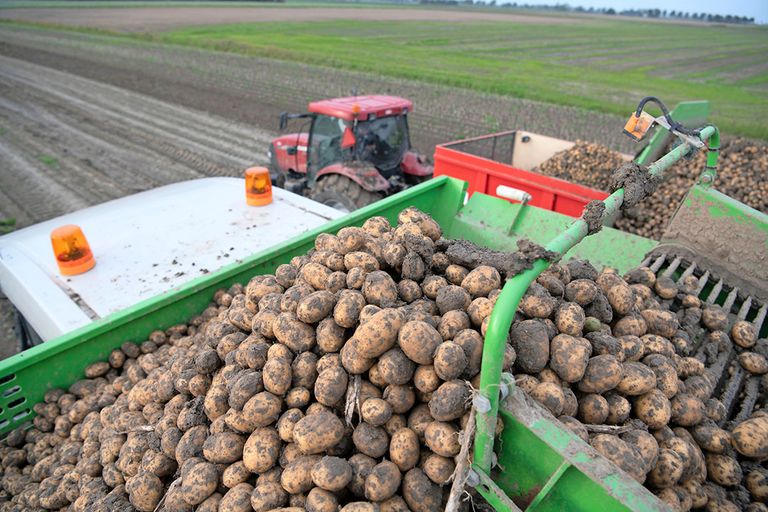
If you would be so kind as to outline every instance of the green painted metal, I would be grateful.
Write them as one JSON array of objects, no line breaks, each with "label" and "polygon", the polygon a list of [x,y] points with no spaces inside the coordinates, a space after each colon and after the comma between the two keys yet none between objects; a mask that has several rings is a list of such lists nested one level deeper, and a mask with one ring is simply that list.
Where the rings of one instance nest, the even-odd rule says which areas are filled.
[{"label": "green painted metal", "polygon": [[[710,113],[710,105],[709,101],[688,101],[678,103],[671,112],[671,116],[676,120],[687,126],[693,127],[697,127],[706,123]],[[641,165],[648,165],[659,157],[664,151],[667,145],[673,137],[665,127],[658,126],[654,134],[647,145],[638,154],[634,160]]]},{"label": "green painted metal", "polygon": [[[515,276],[506,282],[491,315],[485,337],[480,384],[480,396],[488,402],[487,410],[476,415],[476,429],[473,469],[479,473],[491,474],[493,462],[494,436],[499,409],[500,386],[504,352],[508,336],[519,302],[530,285],[551,263],[544,260],[537,260],[531,268]],[[585,220],[577,219],[561,233],[549,242],[545,247],[550,251],[563,255],[586,237],[589,232]],[[690,152],[693,148],[690,144],[684,143],[674,149],[648,167],[648,172],[654,176],[661,176],[663,172]],[[624,188],[614,192],[604,201],[606,216],[610,217],[619,210],[624,198]],[[702,141],[717,136],[717,129],[713,127],[706,127],[701,134]],[[716,158],[712,161],[716,164]]]}]

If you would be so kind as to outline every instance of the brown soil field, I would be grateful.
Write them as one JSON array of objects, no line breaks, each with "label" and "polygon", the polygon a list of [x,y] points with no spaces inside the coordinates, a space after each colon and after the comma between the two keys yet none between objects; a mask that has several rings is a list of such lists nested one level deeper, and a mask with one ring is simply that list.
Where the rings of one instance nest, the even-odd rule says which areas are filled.
[{"label": "brown soil field", "polygon": [[186,26],[237,23],[321,21],[331,20],[384,21],[499,21],[536,24],[579,23],[580,18],[489,12],[474,12],[461,10],[373,8],[299,8],[264,6],[248,7],[140,7],[127,9],[119,8],[33,8],[3,9],[0,13],[0,19],[7,19],[90,27],[120,31],[135,32],[164,31]]}]

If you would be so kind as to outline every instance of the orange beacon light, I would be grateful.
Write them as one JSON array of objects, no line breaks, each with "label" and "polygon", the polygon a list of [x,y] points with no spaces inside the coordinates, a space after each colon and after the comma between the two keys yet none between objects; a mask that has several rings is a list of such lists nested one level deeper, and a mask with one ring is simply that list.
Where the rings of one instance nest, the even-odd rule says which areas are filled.
[{"label": "orange beacon light", "polygon": [[266,205],[272,202],[272,191],[271,182],[268,169],[264,167],[253,167],[245,170],[245,180],[246,200],[248,205],[255,206],[259,206]]},{"label": "orange beacon light", "polygon": [[83,273],[94,267],[96,263],[93,254],[87,241],[80,227],[73,225],[66,225],[54,229],[51,233],[51,240],[53,251],[55,257],[60,271],[62,275],[75,275]]}]

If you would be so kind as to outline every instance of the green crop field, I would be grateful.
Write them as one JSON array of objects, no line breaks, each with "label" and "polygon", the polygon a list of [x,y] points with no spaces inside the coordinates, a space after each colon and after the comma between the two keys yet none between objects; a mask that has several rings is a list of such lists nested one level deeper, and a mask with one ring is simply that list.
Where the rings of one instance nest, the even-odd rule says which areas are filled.
[{"label": "green crop field", "polygon": [[148,36],[159,41],[300,61],[414,79],[627,115],[639,98],[655,94],[671,104],[685,99],[704,99],[712,101],[715,122],[730,133],[768,139],[768,62],[768,30],[764,27],[723,27],[584,18],[569,24],[542,25],[538,24],[485,22],[465,23],[433,23],[411,22],[389,23],[358,23],[349,20],[326,22],[250,24],[189,28]]}]

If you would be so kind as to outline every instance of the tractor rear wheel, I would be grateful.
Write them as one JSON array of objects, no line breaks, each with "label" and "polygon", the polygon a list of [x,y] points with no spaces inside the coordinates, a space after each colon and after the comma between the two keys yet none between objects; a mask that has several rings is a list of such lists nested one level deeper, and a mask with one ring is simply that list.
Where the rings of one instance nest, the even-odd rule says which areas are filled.
[{"label": "tractor rear wheel", "polygon": [[342,211],[349,212],[370,204],[382,198],[380,194],[368,191],[363,188],[357,183],[348,177],[338,174],[332,174],[322,177],[318,180],[309,196],[313,200]]}]

